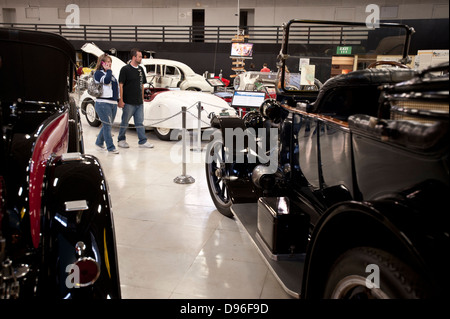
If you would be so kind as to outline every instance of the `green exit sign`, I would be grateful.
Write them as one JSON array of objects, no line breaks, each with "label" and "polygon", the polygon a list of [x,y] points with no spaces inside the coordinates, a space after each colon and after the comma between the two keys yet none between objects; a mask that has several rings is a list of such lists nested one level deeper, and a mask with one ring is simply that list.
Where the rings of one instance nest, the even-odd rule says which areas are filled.
[{"label": "green exit sign", "polygon": [[350,55],[352,51],[352,47],[350,46],[339,46],[338,45],[336,54],[341,55]]}]

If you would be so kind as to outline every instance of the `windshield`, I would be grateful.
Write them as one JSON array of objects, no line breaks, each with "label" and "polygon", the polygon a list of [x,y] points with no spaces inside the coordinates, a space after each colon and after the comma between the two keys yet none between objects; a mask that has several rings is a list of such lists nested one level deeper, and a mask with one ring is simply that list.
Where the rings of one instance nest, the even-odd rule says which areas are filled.
[{"label": "windshield", "polygon": [[367,68],[377,61],[393,61],[396,65],[383,64],[375,67],[398,67],[397,65],[410,63],[407,56],[410,38],[414,30],[408,26],[397,24],[386,24],[380,23],[379,27],[371,29],[363,23],[298,20],[292,20],[284,26],[284,36],[282,48],[278,60],[278,66],[280,70],[278,88],[287,93],[305,91],[318,90],[319,86],[331,77]]}]

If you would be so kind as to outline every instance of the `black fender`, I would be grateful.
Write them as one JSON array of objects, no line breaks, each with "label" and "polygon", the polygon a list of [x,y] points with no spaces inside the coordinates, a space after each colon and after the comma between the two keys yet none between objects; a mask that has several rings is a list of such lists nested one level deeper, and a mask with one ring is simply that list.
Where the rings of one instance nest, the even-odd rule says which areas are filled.
[{"label": "black fender", "polygon": [[[108,187],[104,172],[97,158],[91,155],[76,153],[67,153],[60,156],[52,156],[47,164],[43,187],[42,228],[41,233],[42,265],[37,294],[45,297],[66,298],[93,298],[98,299],[121,298],[118,263],[112,210]],[[90,277],[86,282],[82,268],[77,274],[73,266],[81,261],[90,261],[90,270],[98,275]]]},{"label": "black fender", "polygon": [[329,271],[334,261],[344,252],[354,247],[368,246],[384,250],[399,258],[420,273],[433,286],[433,294],[437,297],[448,296],[448,287],[450,279],[443,276],[450,267],[449,260],[450,243],[449,232],[448,202],[445,197],[449,188],[441,183],[427,181],[394,196],[370,202],[363,202],[349,201],[334,205],[321,217],[312,234],[305,261],[305,268],[302,284],[302,298],[320,298]]}]

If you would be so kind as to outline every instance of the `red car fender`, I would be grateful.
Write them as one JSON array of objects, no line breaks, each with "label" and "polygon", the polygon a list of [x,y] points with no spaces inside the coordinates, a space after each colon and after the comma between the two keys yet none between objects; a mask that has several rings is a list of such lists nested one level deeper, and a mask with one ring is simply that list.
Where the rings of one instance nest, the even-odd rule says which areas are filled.
[{"label": "red car fender", "polygon": [[30,180],[29,183],[29,192],[30,224],[30,228],[32,241],[35,248],[39,247],[40,235],[41,196],[43,180],[47,162],[49,158],[52,154],[60,155],[67,152],[68,146],[68,133],[69,129],[68,122],[68,112],[65,113],[53,120],[50,124],[46,126],[40,134],[35,143],[32,156],[29,167]]}]

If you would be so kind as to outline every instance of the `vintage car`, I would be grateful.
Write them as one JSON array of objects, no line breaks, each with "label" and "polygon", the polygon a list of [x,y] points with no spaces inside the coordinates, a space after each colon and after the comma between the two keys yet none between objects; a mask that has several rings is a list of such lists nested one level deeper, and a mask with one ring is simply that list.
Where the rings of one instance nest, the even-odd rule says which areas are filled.
[{"label": "vintage car", "polygon": [[[75,49],[67,40],[55,34],[15,29],[0,28],[0,117],[2,137],[0,141],[0,264],[0,299],[11,298],[39,298],[76,299],[83,298],[108,299],[121,297],[117,255],[110,196],[105,175],[97,158],[84,153],[82,130],[78,109],[69,95],[75,70]],[[41,72],[50,68],[59,72]]]},{"label": "vintage car", "polygon": [[[240,91],[265,91],[268,97],[276,98],[276,86],[279,83],[278,78],[278,72],[269,72],[249,71],[240,74],[235,77],[233,84],[235,90]],[[286,73],[289,78],[290,89],[295,90],[309,90],[316,91],[323,85],[318,79],[314,79],[310,85],[301,85],[301,73],[288,72]]]},{"label": "vintage car", "polygon": [[[211,113],[218,114],[226,114],[233,115],[237,112],[222,98],[210,93],[187,90],[170,90],[166,88],[157,88],[150,84],[146,90],[144,96],[144,125],[148,128],[153,128],[157,137],[163,140],[178,139],[178,133],[182,128],[182,107],[186,107],[188,112],[186,118],[186,130],[197,129],[199,125],[198,117],[200,108],[200,125],[202,129],[210,127],[210,120],[208,117]],[[95,110],[95,98],[88,93],[86,89],[86,85],[79,85],[80,88],[74,96],[83,114],[85,114],[87,121],[91,126],[99,126],[100,122]],[[112,70],[115,77],[118,78],[120,73],[120,69],[126,64],[116,57],[112,56]],[[87,52],[91,53],[97,56],[104,54],[102,50],[90,43],[82,47]],[[120,124],[121,118],[121,109],[119,109],[115,119],[115,124]],[[79,83],[83,82],[82,78]]]},{"label": "vintage car", "polygon": [[[214,86],[210,84],[205,77],[195,73],[189,66],[181,62],[167,59],[142,58],[141,66],[147,71],[147,82],[152,84],[153,87],[158,88],[178,88],[182,90],[200,91],[214,93]],[[85,43],[81,49],[85,52],[98,56],[104,52],[93,43]],[[120,73],[115,71],[119,70],[125,63],[120,64],[114,62],[122,60],[115,57],[113,58],[113,66],[116,64],[116,69],[113,67],[113,73],[118,74]],[[120,65],[119,69],[117,69],[119,64]]]},{"label": "vintage car", "polygon": [[200,91],[214,93],[214,86],[210,84],[204,76],[195,73],[188,65],[181,62],[167,59],[142,59],[142,63],[147,71],[147,81],[153,84],[154,87],[161,88],[178,88],[182,90]]},{"label": "vintage car", "polygon": [[278,73],[274,72],[266,72],[252,71],[248,71],[240,74],[235,77],[233,83],[234,89],[237,91],[254,91],[261,90],[262,85],[266,91],[267,89],[268,97],[276,98],[276,90],[275,86],[277,82]]},{"label": "vintage car", "polygon": [[[144,108],[144,124],[148,129],[153,128],[157,137],[163,140],[177,139],[178,133],[182,128],[182,107],[187,107],[186,124],[186,129],[190,130],[198,128],[199,124],[198,118],[200,106],[200,126],[202,130],[210,127],[210,114],[227,114],[231,115],[236,114],[236,110],[233,108],[223,99],[210,93],[186,91],[178,90],[174,91],[166,89],[148,88],[145,93]],[[101,123],[95,110],[95,98],[88,94],[86,89],[79,99],[79,103],[82,113],[85,114],[87,122],[92,126],[99,126]],[[114,123],[120,125],[122,115],[122,111],[119,107]]]},{"label": "vintage car", "polygon": [[[205,168],[210,195],[220,213],[240,221],[274,274],[286,291],[295,297],[309,299],[449,298],[450,279],[446,274],[450,266],[449,164],[449,64],[420,72],[407,68],[408,49],[413,29],[405,25],[380,23],[380,28],[372,29],[361,23],[292,20],[284,25],[284,38],[279,57],[279,88],[276,99],[267,99],[260,107],[260,118],[246,121],[237,117],[215,116],[211,124],[217,128],[208,147]],[[287,81],[286,68],[297,69],[301,57],[310,58],[323,85],[318,91],[300,90]],[[366,67],[324,79],[323,75],[333,76],[332,55],[340,51],[337,47],[348,46],[350,42],[354,53],[374,62]],[[377,43],[384,38],[402,36],[399,61],[384,61],[383,57],[390,48],[379,51]],[[321,43],[304,45],[302,35],[319,36]]]}]

